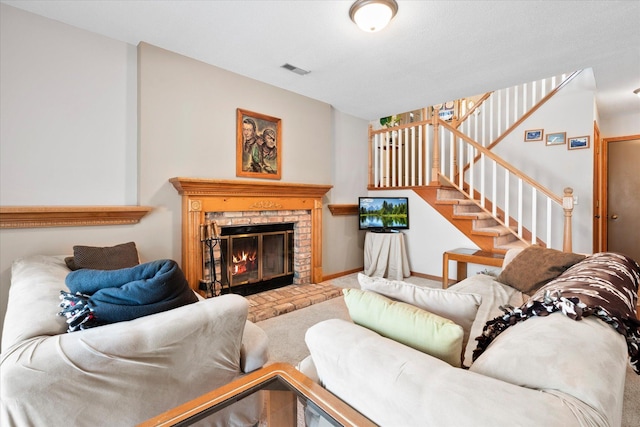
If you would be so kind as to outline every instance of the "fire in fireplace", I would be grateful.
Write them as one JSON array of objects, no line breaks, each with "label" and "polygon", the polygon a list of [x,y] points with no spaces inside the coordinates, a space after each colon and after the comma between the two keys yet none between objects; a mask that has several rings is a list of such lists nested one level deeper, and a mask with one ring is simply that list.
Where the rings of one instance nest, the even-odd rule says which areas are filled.
[{"label": "fire in fireplace", "polygon": [[247,295],[291,284],[293,281],[294,223],[270,224],[222,227],[220,234],[220,263],[221,283],[223,291]]}]

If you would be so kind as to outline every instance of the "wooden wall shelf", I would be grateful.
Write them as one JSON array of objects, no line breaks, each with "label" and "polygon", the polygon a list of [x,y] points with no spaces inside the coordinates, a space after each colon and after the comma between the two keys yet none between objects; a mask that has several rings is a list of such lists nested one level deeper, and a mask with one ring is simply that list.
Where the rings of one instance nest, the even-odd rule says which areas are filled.
[{"label": "wooden wall shelf", "polygon": [[4,229],[15,228],[30,228],[76,226],[96,226],[133,224],[137,222],[154,208],[142,206],[5,206],[0,208],[0,228]]},{"label": "wooden wall shelf", "polygon": [[358,204],[329,204],[328,207],[331,212],[333,216],[348,215],[358,215]]}]

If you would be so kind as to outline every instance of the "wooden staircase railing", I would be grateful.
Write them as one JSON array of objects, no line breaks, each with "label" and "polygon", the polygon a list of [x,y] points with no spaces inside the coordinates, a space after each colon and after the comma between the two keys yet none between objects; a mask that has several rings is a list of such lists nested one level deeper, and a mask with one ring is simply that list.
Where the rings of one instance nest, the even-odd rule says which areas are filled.
[{"label": "wooden staircase railing", "polygon": [[[487,200],[491,200],[491,213],[494,219],[523,241],[525,228],[530,232],[531,237],[528,243],[537,244],[539,236],[545,236],[544,240],[549,247],[554,246],[552,237],[554,228],[563,229],[562,238],[562,250],[571,252],[571,217],[573,206],[572,189],[566,188],[563,197],[557,195],[508,163],[503,159],[443,121],[434,116],[433,124],[434,132],[434,159],[432,176],[436,176],[439,185],[441,178],[472,200],[481,208],[485,208]],[[468,169],[460,173],[456,164],[468,165]],[[512,211],[515,217],[516,231],[512,230]],[[564,218],[561,228],[553,218]],[[529,200],[525,204],[525,193],[529,193]],[[503,211],[503,215],[498,215],[498,207]],[[474,161],[477,155],[480,161]],[[479,199],[475,197],[478,192]],[[543,218],[543,222],[537,220]]]},{"label": "wooden staircase railing", "polygon": [[[438,109],[434,107],[432,119],[376,130],[369,128],[369,190],[409,188],[441,185],[442,180],[459,190],[482,209],[489,205],[491,215],[524,242],[531,244],[540,242],[540,235],[546,236],[547,247],[560,247],[565,251],[571,251],[571,219],[573,206],[572,189],[566,189],[563,197],[556,195],[489,150],[502,140],[580,72],[575,72],[568,76],[562,75],[519,86],[485,94],[468,110],[462,107],[460,121],[455,116],[450,123],[440,119]],[[563,229],[561,246],[557,240],[555,229]],[[486,189],[486,182],[490,182],[491,192]],[[525,200],[524,189],[530,196]],[[510,213],[514,212],[515,218],[511,218]]]}]

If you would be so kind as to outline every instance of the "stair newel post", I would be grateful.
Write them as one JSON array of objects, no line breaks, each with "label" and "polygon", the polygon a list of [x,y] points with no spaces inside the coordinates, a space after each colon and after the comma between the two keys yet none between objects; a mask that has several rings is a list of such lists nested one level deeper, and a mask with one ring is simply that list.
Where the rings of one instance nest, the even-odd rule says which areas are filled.
[{"label": "stair newel post", "polygon": [[564,189],[563,203],[564,217],[563,246],[563,252],[572,252],[572,213],[574,205],[573,193],[573,189],[569,187]]},{"label": "stair newel post", "polygon": [[440,106],[435,106],[433,110],[433,115],[432,119],[433,123],[433,159],[431,171],[431,181],[430,185],[438,185],[439,181],[438,172],[440,162],[439,143],[439,112]]}]

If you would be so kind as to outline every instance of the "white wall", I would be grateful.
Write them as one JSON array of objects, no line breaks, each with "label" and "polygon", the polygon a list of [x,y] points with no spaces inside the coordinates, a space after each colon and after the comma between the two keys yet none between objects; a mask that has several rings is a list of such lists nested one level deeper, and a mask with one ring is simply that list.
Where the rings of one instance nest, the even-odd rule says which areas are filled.
[{"label": "white wall", "polygon": [[[359,196],[366,195],[366,189],[368,177],[367,139],[368,125],[367,121],[342,113],[333,109],[333,148],[332,181],[334,186],[330,192],[331,204],[356,204]],[[363,266],[364,248],[364,234],[358,230],[358,215],[333,216],[326,205],[323,212],[323,274],[328,275],[352,270]]]},{"label": "white wall", "polygon": [[140,226],[144,229],[146,238],[140,242],[141,251],[155,258],[166,256],[179,260],[181,256],[181,198],[168,180],[175,176],[217,179],[236,179],[236,109],[240,108],[280,118],[282,122],[282,140],[279,154],[282,158],[282,182],[332,184],[331,165],[332,157],[332,109],[328,104],[295,94],[147,44],[141,43],[138,52],[140,77],[139,81],[140,187],[140,204],[157,207]]},{"label": "white wall", "polygon": [[[562,196],[565,187],[571,187],[578,198],[573,214],[573,251],[592,253],[593,160],[593,127],[594,121],[593,102],[595,95],[595,85],[591,71],[586,69],[494,148],[494,152],[534,179],[557,195]],[[590,145],[589,149],[568,150],[566,145],[546,146],[544,141],[536,142],[523,142],[524,130],[544,128],[544,134],[559,132],[566,132],[566,137],[590,136]],[[554,217],[552,229],[552,248],[562,248],[562,214],[560,210]]]},{"label": "white wall", "polygon": [[601,118],[598,122],[600,128],[601,138],[609,138],[621,136],[637,135],[640,134],[640,114],[636,114],[621,112],[621,114],[614,117]]},{"label": "white wall", "polygon": [[[0,147],[2,156],[1,205],[111,205],[138,204],[152,206],[154,210],[136,225],[119,226],[0,230],[0,323],[4,317],[9,289],[11,262],[16,258],[33,254],[71,254],[73,244],[107,246],[134,240],[144,261],[160,258],[180,259],[180,196],[167,180],[174,176],[235,179],[235,145],[236,107],[280,117],[283,124],[283,182],[334,184],[333,139],[357,145],[354,134],[361,134],[362,121],[334,112],[329,105],[148,45],[137,48],[1,4],[0,62],[2,97]],[[348,246],[330,242],[324,245],[327,272],[353,269],[362,265],[362,257],[356,257]],[[330,240],[351,235],[357,240],[357,230],[345,226],[342,236],[330,234]],[[357,184],[335,185],[338,193],[349,194]],[[343,145],[338,150],[346,149],[351,157],[356,145]],[[340,123],[339,130],[332,130],[334,115]],[[332,259],[340,259],[340,265],[331,267]],[[366,166],[366,158],[356,160]],[[326,257],[327,250],[337,257]],[[330,194],[323,203],[331,203]]]},{"label": "white wall", "polygon": [[[137,203],[136,51],[135,47],[0,4],[0,205],[120,205]],[[34,254],[69,254],[74,244],[107,246],[141,238],[135,226],[114,226],[110,227],[69,227],[38,229],[0,229],[0,328],[3,323],[9,289],[11,261],[19,257]]]},{"label": "white wall", "polygon": [[118,205],[137,203],[136,186],[136,70],[135,47],[44,18],[1,4],[0,72],[1,107],[0,136],[0,204],[5,205],[71,205],[75,204]]}]

